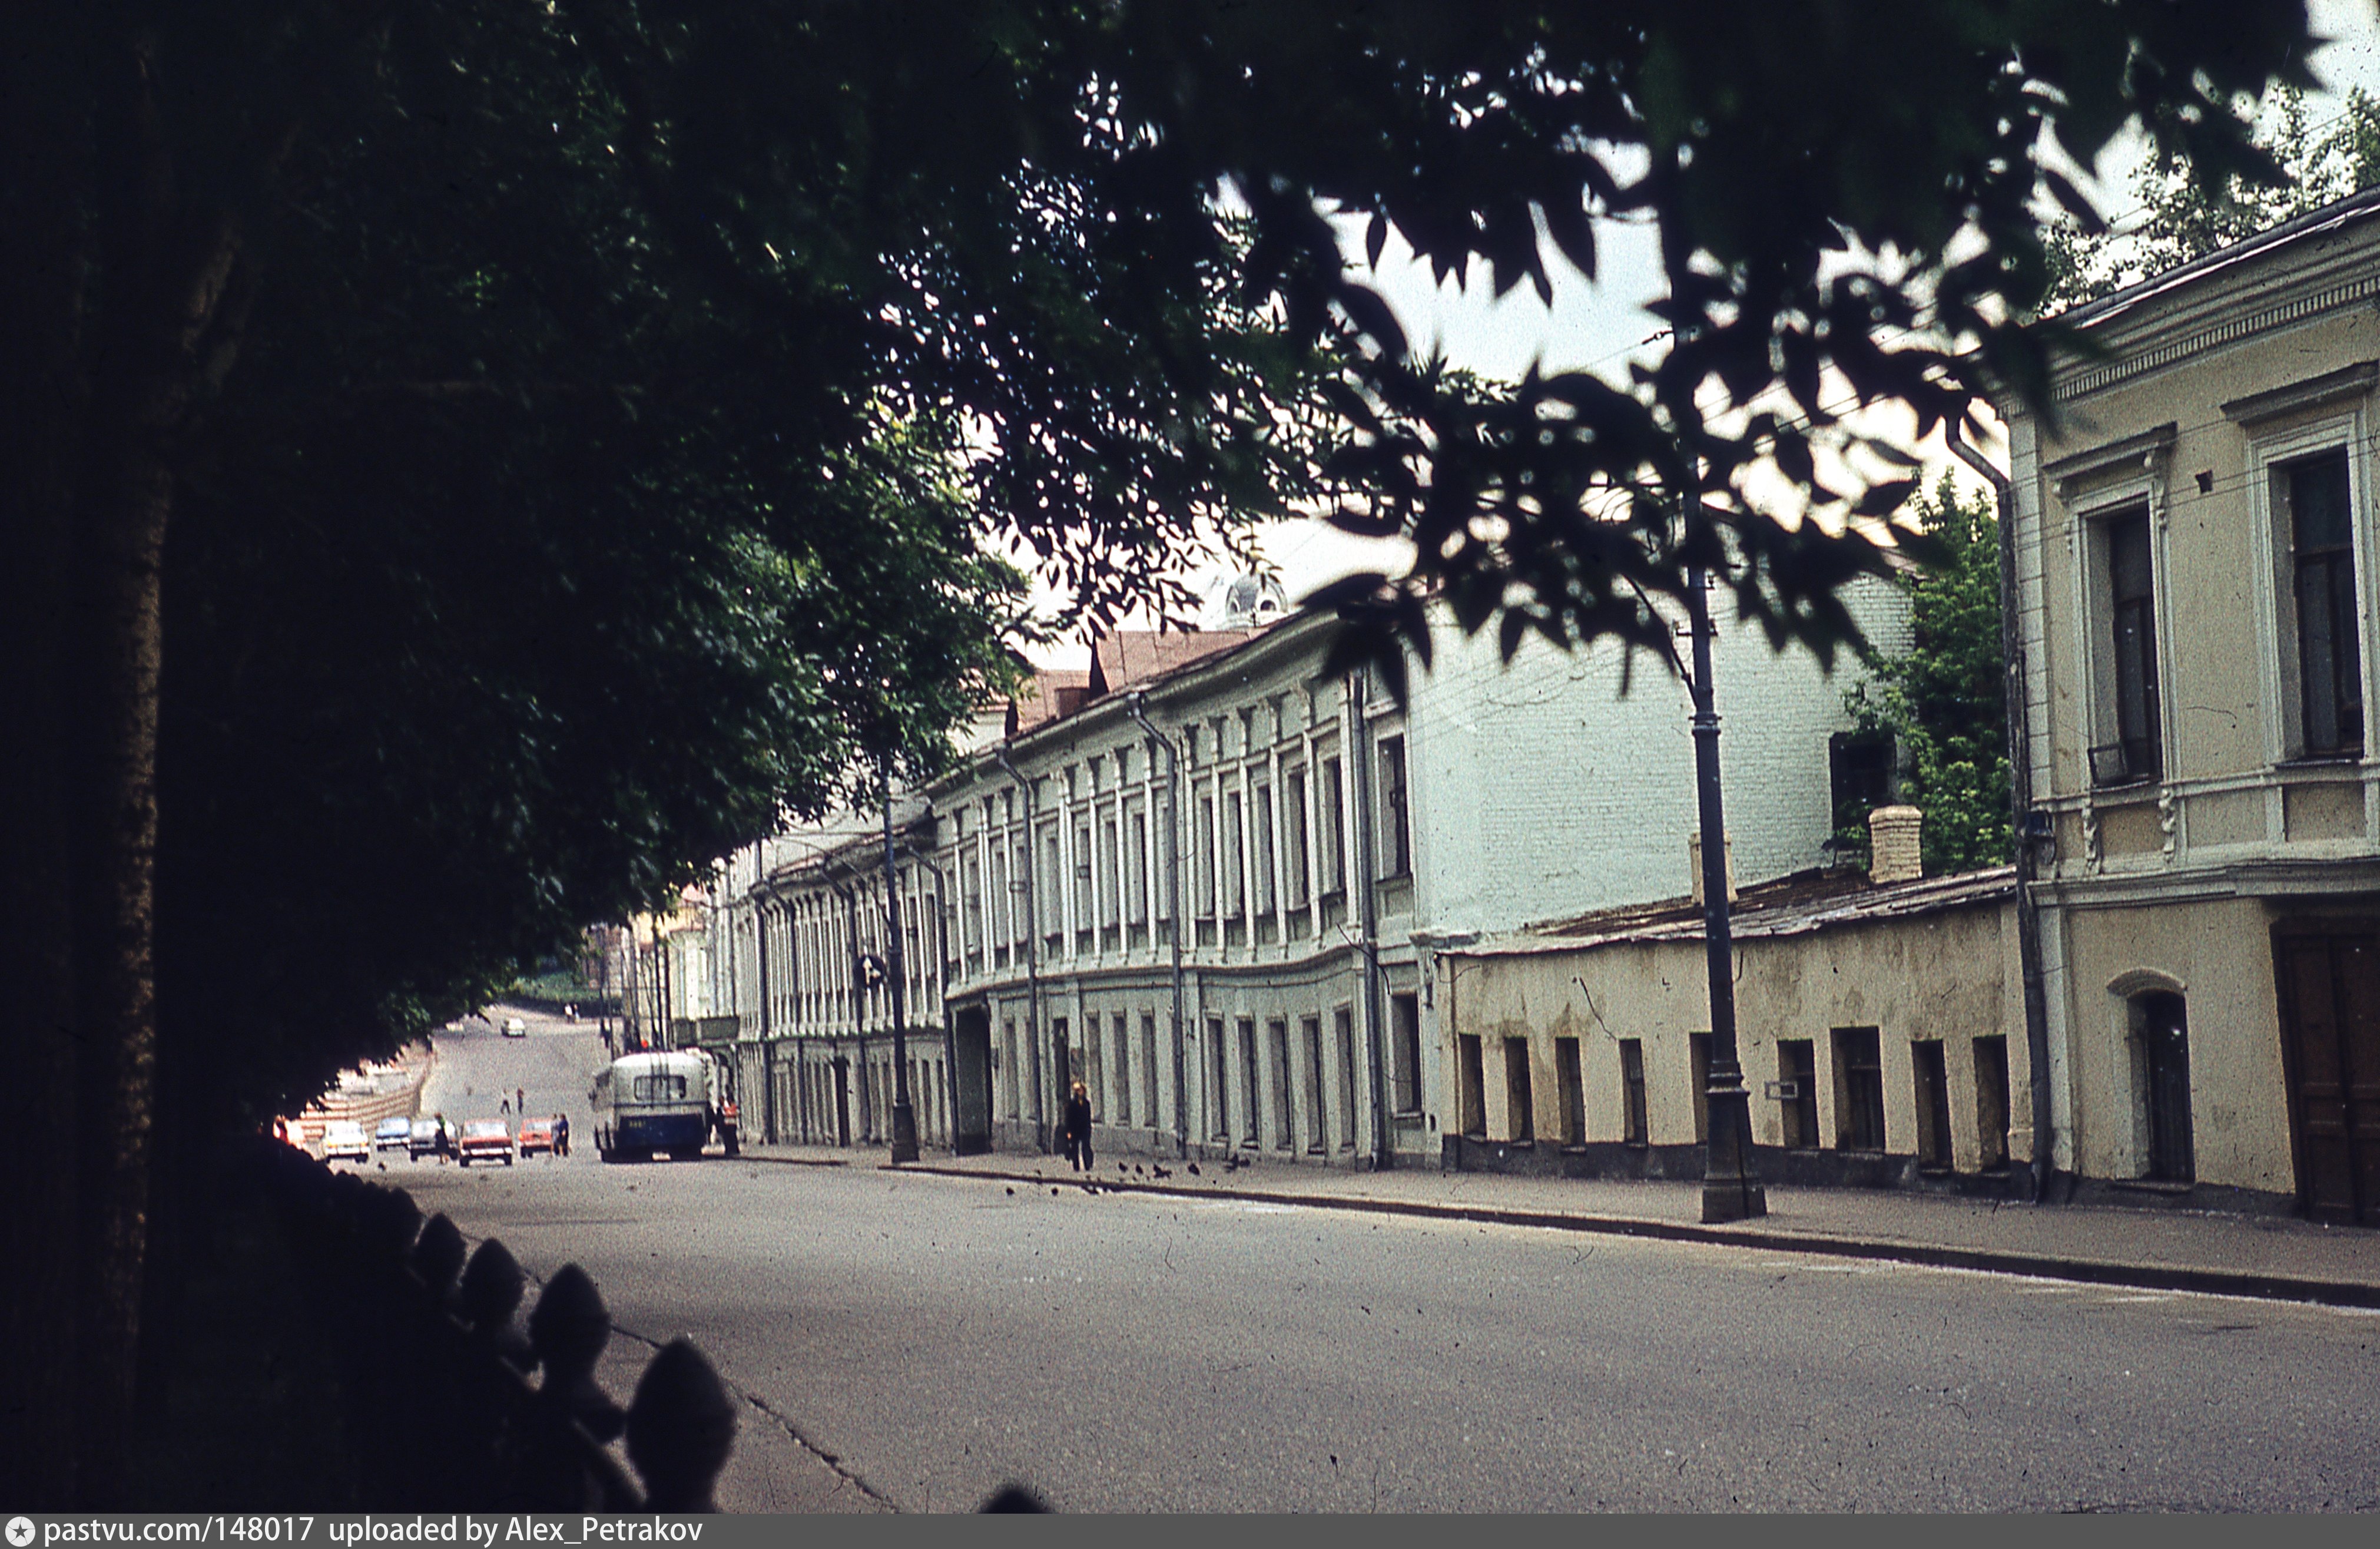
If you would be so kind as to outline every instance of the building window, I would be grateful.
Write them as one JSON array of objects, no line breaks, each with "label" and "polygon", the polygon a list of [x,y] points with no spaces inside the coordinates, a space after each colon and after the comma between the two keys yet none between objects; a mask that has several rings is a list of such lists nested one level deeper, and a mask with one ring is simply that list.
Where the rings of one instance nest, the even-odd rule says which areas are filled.
[{"label": "building window", "polygon": [[1976,1037],[1973,1043],[1980,1169],[1987,1172],[2005,1168],[2008,1163],[2010,1097],[2007,1041],[2003,1034]]},{"label": "building window", "polygon": [[1889,733],[1846,732],[1832,734],[1829,744],[1829,769],[1834,828],[1839,835],[1862,835],[1869,812],[1890,801],[1895,745]]},{"label": "building window", "polygon": [[1309,853],[1305,775],[1302,770],[1289,772],[1287,776],[1285,862],[1287,874],[1287,904],[1292,908],[1303,908],[1310,897]]},{"label": "building window", "polygon": [[2102,787],[2152,781],[2162,774],[2161,722],[2154,596],[2151,530],[2148,507],[2140,505],[2092,524],[2102,579],[2102,611],[2107,665],[2099,676],[2104,689],[2100,739],[2090,750],[2092,783]]},{"label": "building window", "polygon": [[1779,1041],[1779,1090],[1782,1143],[1788,1148],[1813,1149],[1819,1146],[1814,1043],[1809,1039]]},{"label": "building window", "polygon": [[1153,1128],[1158,1124],[1159,1105],[1156,1053],[1157,1037],[1155,1015],[1143,1012],[1141,1018],[1141,1041],[1138,1066],[1141,1076],[1141,1110],[1144,1124]]},{"label": "building window", "polygon": [[1637,1039],[1619,1040],[1621,1074],[1622,1111],[1623,1115],[1622,1141],[1627,1145],[1643,1146],[1648,1143],[1647,1102],[1642,1041]]},{"label": "building window", "polygon": [[1224,807],[1222,912],[1225,919],[1241,919],[1245,911],[1245,832],[1243,826],[1243,797],[1239,791],[1227,794]]},{"label": "building window", "polygon": [[1114,1123],[1120,1126],[1132,1125],[1134,1111],[1131,1074],[1132,1064],[1127,1017],[1123,1013],[1114,1013],[1111,1018],[1113,1049]]},{"label": "building window", "polygon": [[1342,1006],[1334,1010],[1333,1019],[1339,1075],[1338,1099],[1340,1150],[1352,1150],[1355,1142],[1355,1110],[1356,1067],[1352,1008]]},{"label": "building window", "polygon": [[1525,1144],[1534,1140],[1534,1093],[1529,1049],[1526,1038],[1509,1037],[1503,1041],[1509,1140]]},{"label": "building window", "polygon": [[1320,1018],[1306,1017],[1301,1022],[1301,1045],[1303,1100],[1300,1105],[1305,1128],[1307,1152],[1320,1155],[1328,1151],[1328,1135],[1325,1126],[1325,1058]]},{"label": "building window", "polygon": [[2292,751],[2303,757],[2359,755],[2363,750],[2363,714],[2349,456],[2344,446],[2278,465],[2272,472],[2274,507],[2289,537],[2291,597],[2287,610],[2294,633],[2298,721]]},{"label": "building window", "polygon": [[1130,820],[1130,849],[1127,866],[1129,877],[1129,921],[1135,924],[1146,923],[1149,919],[1148,823],[1146,812],[1135,811]]},{"label": "building window", "polygon": [[1579,1040],[1572,1037],[1558,1037],[1555,1042],[1557,1079],[1560,1116],[1560,1143],[1568,1148],[1582,1145],[1585,1140],[1585,1112]]},{"label": "building window", "polygon": [[1913,1090],[1918,1137],[1918,1160],[1922,1167],[1949,1170],[1953,1163],[1948,1075],[1945,1045],[1940,1040],[1919,1040],[1911,1044]]},{"label": "building window", "polygon": [[1231,1134],[1228,1069],[1228,1053],[1222,1018],[1208,1018],[1207,1025],[1212,1099],[1212,1136],[1219,1140],[1228,1141]]},{"label": "building window", "polygon": [[1321,888],[1327,894],[1335,894],[1343,889],[1346,872],[1342,782],[1340,761],[1334,757],[1322,762],[1318,818],[1322,831],[1321,857],[1323,864]]},{"label": "building window", "polygon": [[1401,878],[1410,874],[1412,863],[1404,740],[1402,737],[1381,738],[1378,748],[1382,801],[1381,807],[1383,878]]},{"label": "building window", "polygon": [[1276,908],[1276,893],[1274,882],[1275,837],[1273,791],[1269,786],[1260,786],[1256,788],[1254,808],[1256,872],[1254,891],[1257,913],[1263,915],[1274,914]]},{"label": "building window", "polygon": [[1707,1031],[1689,1034],[1688,1044],[1692,1110],[1694,1116],[1694,1140],[1697,1144],[1706,1143],[1708,1137],[1708,1101],[1711,1036]]},{"label": "building window", "polygon": [[1193,906],[1195,918],[1210,921],[1216,914],[1216,884],[1217,881],[1215,803],[1209,796],[1195,799],[1192,803],[1195,834],[1193,848],[1196,868]]},{"label": "building window", "polygon": [[1289,1025],[1286,1020],[1275,1018],[1267,1023],[1270,1084],[1272,1088],[1273,1144],[1276,1149],[1285,1151],[1293,1149],[1294,1140]]},{"label": "building window", "polygon": [[1404,993],[1391,995],[1392,1110],[1399,1115],[1419,1114],[1422,1106],[1421,1038],[1418,999],[1415,994]]},{"label": "building window", "polygon": [[1258,1143],[1260,1093],[1257,1024],[1253,1018],[1240,1018],[1237,1023],[1239,1070],[1241,1080],[1242,1115],[1241,1140],[1252,1148]]},{"label": "building window", "polygon": [[1838,1147],[1842,1150],[1878,1153],[1885,1150],[1884,1092],[1878,1029],[1834,1029],[1833,1036],[1838,1084]]}]

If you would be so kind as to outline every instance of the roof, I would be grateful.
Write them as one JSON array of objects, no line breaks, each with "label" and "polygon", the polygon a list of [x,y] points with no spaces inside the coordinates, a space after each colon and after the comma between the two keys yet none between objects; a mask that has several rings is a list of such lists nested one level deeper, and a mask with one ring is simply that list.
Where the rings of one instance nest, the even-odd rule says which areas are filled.
[{"label": "roof", "polygon": [[2380,213],[2380,187],[2373,188],[2284,222],[2243,240],[2168,270],[2100,299],[2059,313],[2057,321],[2071,326],[2086,327],[2107,323],[2145,301],[2221,271],[2263,256],[2295,242],[2333,231]]},{"label": "roof", "polygon": [[1007,735],[1011,738],[1075,712],[1090,695],[1091,673],[1086,669],[1038,669],[1011,701]]},{"label": "roof", "polygon": [[[1993,903],[2016,896],[2014,866],[2002,867],[1874,886],[1857,871],[1804,871],[1742,889],[1730,909],[1731,934],[1738,940],[1783,938],[1849,925],[1869,924]],[[1699,942],[1705,937],[1704,909],[1688,896],[1597,910],[1569,920],[1541,923],[1467,947],[1445,949],[1445,956],[1517,956],[1586,950],[1610,945]]]},{"label": "roof", "polygon": [[1088,678],[1089,696],[1095,698],[1168,674],[1179,667],[1255,638],[1263,631],[1255,628],[1205,631],[1170,632],[1119,630],[1101,637],[1094,645],[1094,659]]}]

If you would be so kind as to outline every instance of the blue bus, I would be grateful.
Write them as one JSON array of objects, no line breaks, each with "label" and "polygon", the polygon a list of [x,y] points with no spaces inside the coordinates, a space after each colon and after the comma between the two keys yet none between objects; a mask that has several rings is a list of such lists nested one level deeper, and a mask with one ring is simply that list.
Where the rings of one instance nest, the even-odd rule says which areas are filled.
[{"label": "blue bus", "polygon": [[596,1073],[589,1095],[595,1143],[601,1159],[607,1162],[648,1160],[655,1152],[667,1152],[674,1160],[698,1158],[715,1128],[717,1084],[711,1060],[694,1051],[625,1054]]}]

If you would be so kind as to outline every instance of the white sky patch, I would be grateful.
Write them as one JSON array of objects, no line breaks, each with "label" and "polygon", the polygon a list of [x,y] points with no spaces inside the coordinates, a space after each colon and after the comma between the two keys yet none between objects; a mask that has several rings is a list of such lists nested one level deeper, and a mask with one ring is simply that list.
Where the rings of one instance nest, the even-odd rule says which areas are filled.
[{"label": "white sky patch", "polygon": [[[1525,281],[1497,299],[1487,265],[1475,262],[1462,281],[1437,282],[1399,234],[1390,231],[1371,283],[1390,304],[1415,354],[1443,353],[1451,364],[1496,378],[1517,379],[1534,363],[1543,372],[1582,369],[1624,384],[1631,360],[1650,360],[1663,348],[1663,323],[1643,308],[1666,293],[1654,228],[1633,221],[1597,220],[1598,274],[1590,281],[1546,246],[1553,295],[1548,305]],[[1256,543],[1293,601],[1340,577],[1370,567],[1396,575],[1410,560],[1410,544],[1349,536],[1316,519],[1276,523],[1257,535]],[[2326,90],[2307,96],[2307,120],[2318,128],[2338,117],[2351,87],[2380,97],[2380,18],[2372,0],[2309,0],[2313,32],[2330,41],[2315,51],[2312,66]],[[1950,456],[1940,430],[1915,441],[1913,416],[1898,405],[1842,412],[1847,429],[1894,440],[1919,459],[1924,488],[1930,491],[1943,471],[1972,494],[1982,482]],[[2130,130],[2110,141],[2094,168],[2065,168],[2119,229],[2140,213],[2131,183],[2148,151],[2143,136]],[[1800,512],[1802,497],[1772,470],[1746,479],[1745,494],[1781,517]],[[1342,220],[1342,249],[1359,271],[1364,268],[1365,221]],[[1046,665],[1084,665],[1088,647],[1070,645],[1028,653]],[[1202,592],[1222,567],[1187,555],[1183,574]],[[1850,389],[1830,377],[1828,403],[1849,405]],[[1987,457],[2004,464],[2004,448],[1996,433],[1981,445]],[[1869,477],[1884,477],[1889,470],[1860,463]],[[1137,616],[1125,623],[1146,628],[1149,621]]]}]

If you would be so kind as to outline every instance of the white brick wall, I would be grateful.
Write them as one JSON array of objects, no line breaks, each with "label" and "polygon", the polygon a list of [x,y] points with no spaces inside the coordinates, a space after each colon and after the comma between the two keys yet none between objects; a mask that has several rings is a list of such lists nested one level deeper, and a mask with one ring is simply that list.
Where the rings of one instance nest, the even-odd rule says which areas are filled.
[{"label": "white brick wall", "polygon": [[[1622,653],[1609,642],[1571,654],[1533,640],[1505,667],[1491,632],[1468,640],[1441,623],[1433,672],[1415,675],[1412,714],[1415,816],[1427,892],[1420,909],[1438,929],[1497,931],[1612,905],[1688,894],[1687,840],[1696,823],[1688,692],[1665,661],[1638,653],[1629,694],[1621,697]],[[1819,864],[1831,829],[1828,738],[1850,726],[1841,697],[1862,669],[1844,653],[1829,676],[1805,650],[1772,653],[1758,628],[1723,623],[1714,668],[1728,817],[1738,885]],[[1905,650],[1910,640],[1906,597],[1881,580],[1859,585],[1852,605],[1880,650]]]}]

